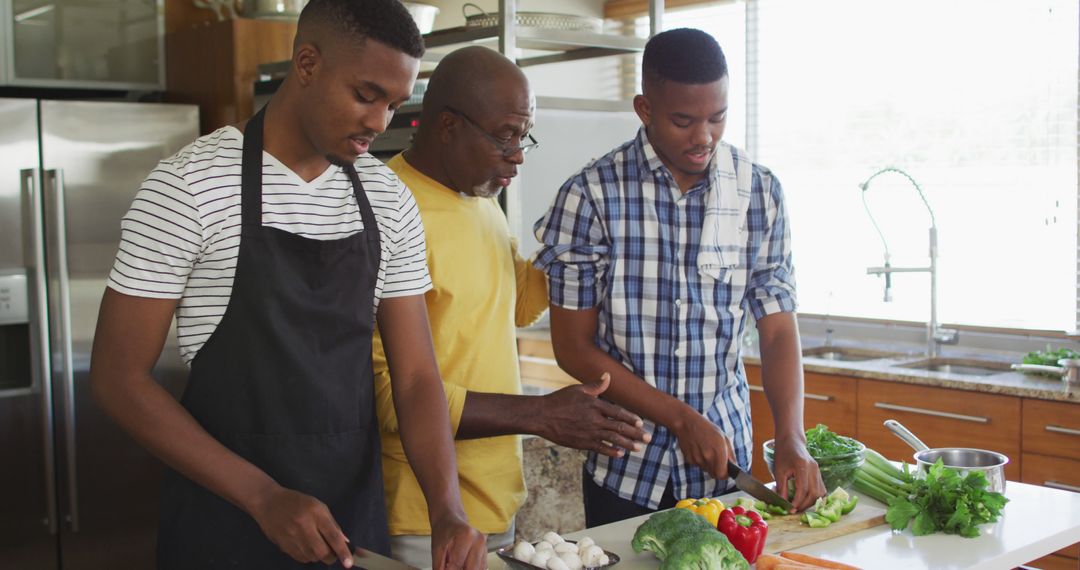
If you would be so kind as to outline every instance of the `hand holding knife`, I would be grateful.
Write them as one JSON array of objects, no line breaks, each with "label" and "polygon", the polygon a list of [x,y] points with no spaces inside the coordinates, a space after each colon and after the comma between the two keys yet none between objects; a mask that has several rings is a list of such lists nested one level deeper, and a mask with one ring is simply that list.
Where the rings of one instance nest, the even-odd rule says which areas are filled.
[{"label": "hand holding knife", "polygon": [[779,506],[789,513],[795,513],[795,508],[791,503],[772,490],[770,489],[747,472],[743,471],[739,466],[729,459],[728,462],[728,476],[734,480],[737,488],[747,493],[756,499],[763,501],[767,504]]}]

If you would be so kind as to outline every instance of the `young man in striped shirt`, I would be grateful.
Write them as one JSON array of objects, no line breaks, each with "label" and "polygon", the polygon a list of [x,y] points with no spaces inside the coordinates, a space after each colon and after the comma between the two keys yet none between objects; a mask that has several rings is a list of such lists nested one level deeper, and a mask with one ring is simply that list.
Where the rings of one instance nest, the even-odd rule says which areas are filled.
[{"label": "young man in striped shirt", "polygon": [[[163,490],[157,554],[159,568],[306,568],[311,563],[352,565],[354,547],[389,553],[371,359],[376,313],[393,376],[403,441],[429,506],[434,568],[483,568],[486,554],[483,535],[469,526],[461,501],[445,398],[430,342],[423,295],[430,288],[421,221],[409,191],[391,171],[367,153],[367,147],[411,93],[424,46],[414,23],[398,0],[310,0],[300,16],[290,72],[269,104],[243,126],[220,128],[165,160],[149,175],[122,223],[121,245],[101,307],[90,372],[94,393],[104,410],[168,466]],[[181,352],[192,371],[180,403],[154,382],[150,372],[161,350],[175,312]]]},{"label": "young man in striped shirt", "polygon": [[643,92],[633,102],[643,125],[635,138],[584,168],[561,188],[548,214],[536,224],[536,235],[543,245],[536,262],[549,276],[553,346],[560,365],[579,380],[594,377],[601,370],[613,371],[607,397],[644,417],[654,438],[644,450],[616,458],[591,455],[585,467],[584,488],[587,525],[594,526],[673,506],[677,499],[720,495],[728,490],[728,459],[748,470],[753,450],[747,384],[739,353],[745,312],[753,314],[760,334],[764,387],[777,424],[775,474],[783,495],[790,480],[796,485],[792,503],[802,510],[825,492],[817,466],[806,450],[802,409],[803,378],[795,312],[795,290],[786,213],[780,184],[768,169],[752,163],[740,150],[721,142],[726,119],[728,81],[726,61],[716,41],[700,30],[681,29],[660,33],[648,42],[643,59]]}]

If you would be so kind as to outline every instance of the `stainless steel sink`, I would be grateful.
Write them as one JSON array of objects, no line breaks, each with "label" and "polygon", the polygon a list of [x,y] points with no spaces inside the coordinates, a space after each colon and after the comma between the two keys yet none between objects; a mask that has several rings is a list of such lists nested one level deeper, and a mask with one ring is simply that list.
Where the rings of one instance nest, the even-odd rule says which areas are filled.
[{"label": "stainless steel sink", "polygon": [[987,376],[1010,371],[1010,365],[1006,363],[972,359],[950,358],[932,358],[904,364],[898,364],[896,367],[971,376]]},{"label": "stainless steel sink", "polygon": [[802,350],[803,357],[826,360],[854,362],[896,357],[902,353],[849,347],[829,346],[820,346]]}]

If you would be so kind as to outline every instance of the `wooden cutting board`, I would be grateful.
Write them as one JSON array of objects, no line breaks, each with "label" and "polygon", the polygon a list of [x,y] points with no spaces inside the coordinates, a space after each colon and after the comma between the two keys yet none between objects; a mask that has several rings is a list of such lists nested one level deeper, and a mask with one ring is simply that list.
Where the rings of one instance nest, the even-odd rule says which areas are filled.
[{"label": "wooden cutting board", "polygon": [[[798,515],[774,516],[768,521],[769,529],[764,550],[765,553],[777,553],[816,543],[884,524],[886,509],[875,505],[867,504],[863,497],[852,512],[825,528],[812,528],[801,523]],[[734,496],[748,496],[741,492]]]}]

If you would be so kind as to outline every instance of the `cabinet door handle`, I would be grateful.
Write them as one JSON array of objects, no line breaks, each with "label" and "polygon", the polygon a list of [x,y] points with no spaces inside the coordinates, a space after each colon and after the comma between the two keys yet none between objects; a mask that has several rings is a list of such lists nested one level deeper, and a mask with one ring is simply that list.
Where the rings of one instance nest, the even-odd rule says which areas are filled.
[{"label": "cabinet door handle", "polygon": [[1054,425],[1045,425],[1045,430],[1050,432],[1068,435],[1080,436],[1080,430],[1068,428],[1063,427]]},{"label": "cabinet door handle", "polygon": [[1062,490],[1080,493],[1080,487],[1075,486],[1062,483],[1054,481],[1044,481],[1044,486],[1047,487]]},{"label": "cabinet door handle", "polygon": [[[827,395],[822,395],[814,393],[804,393],[804,398],[807,399],[819,401],[832,401],[834,397]],[[764,388],[761,386],[750,384],[749,387],[750,391],[759,392],[764,393]]]},{"label": "cabinet door handle", "polygon": [[880,402],[875,402],[874,406],[880,409],[899,411],[931,416],[983,424],[989,423],[989,419],[985,417],[973,416],[935,410],[913,407]]}]

